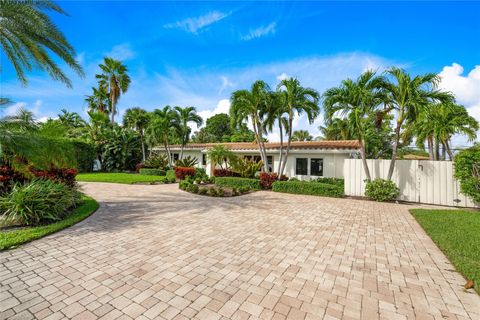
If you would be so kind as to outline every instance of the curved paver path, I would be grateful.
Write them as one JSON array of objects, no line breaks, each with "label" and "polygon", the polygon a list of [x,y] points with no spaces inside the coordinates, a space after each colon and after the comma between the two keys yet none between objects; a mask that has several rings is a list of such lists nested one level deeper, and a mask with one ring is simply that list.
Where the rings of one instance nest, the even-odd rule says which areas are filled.
[{"label": "curved paver path", "polygon": [[179,191],[176,185],[149,186],[83,183],[84,190],[102,203],[99,212],[71,228],[13,250],[1,253],[0,277],[2,318],[72,319],[220,319],[338,319],[480,319],[480,299],[477,294],[463,290],[464,279],[453,268],[408,212],[409,206],[361,201],[260,192],[240,197],[224,199],[198,196]]}]

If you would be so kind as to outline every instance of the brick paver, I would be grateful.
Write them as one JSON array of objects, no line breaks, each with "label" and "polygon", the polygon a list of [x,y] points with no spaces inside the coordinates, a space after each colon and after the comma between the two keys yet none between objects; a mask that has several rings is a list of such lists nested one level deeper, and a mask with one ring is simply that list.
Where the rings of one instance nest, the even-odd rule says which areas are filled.
[{"label": "brick paver", "polygon": [[339,199],[261,192],[234,198],[212,198],[189,194],[177,189],[176,185],[143,186],[90,183],[82,185],[86,191],[101,202],[101,207],[93,216],[69,229],[0,254],[0,310],[2,318],[47,319],[349,319],[480,319],[480,297],[471,290],[465,291],[462,286],[465,282],[408,212],[410,206],[345,199]]}]

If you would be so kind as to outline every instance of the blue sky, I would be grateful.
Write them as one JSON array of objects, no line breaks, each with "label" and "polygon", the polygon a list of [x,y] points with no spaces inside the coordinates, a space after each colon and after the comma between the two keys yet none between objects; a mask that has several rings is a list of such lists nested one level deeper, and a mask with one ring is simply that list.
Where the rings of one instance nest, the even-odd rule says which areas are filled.
[{"label": "blue sky", "polygon": [[[82,79],[69,72],[75,88],[69,89],[40,72],[29,73],[29,87],[21,87],[2,51],[1,95],[11,97],[16,103],[4,112],[8,113],[21,106],[33,110],[38,118],[55,117],[62,107],[86,116],[84,98],[95,84],[95,74],[102,59],[106,55],[122,60],[128,66],[132,81],[129,91],[121,98],[118,106],[121,114],[129,107],[139,106],[149,110],[166,105],[196,106],[204,118],[228,110],[228,99],[232,91],[248,87],[255,79],[264,79],[274,87],[281,77],[296,76],[306,86],[313,87],[321,92],[347,77],[355,77],[369,67],[380,70],[391,65],[402,66],[412,73],[439,72],[443,76],[442,87],[457,94],[459,102],[464,104],[475,117],[480,120],[480,28],[478,24],[480,2],[366,2],[186,2],[59,2],[71,16],[52,15],[54,20],[75,48],[87,75]],[[309,126],[304,118],[298,118],[298,128],[306,128],[316,135],[321,118]],[[269,138],[274,141],[279,136],[274,133]],[[464,144],[460,138],[456,143]]]}]

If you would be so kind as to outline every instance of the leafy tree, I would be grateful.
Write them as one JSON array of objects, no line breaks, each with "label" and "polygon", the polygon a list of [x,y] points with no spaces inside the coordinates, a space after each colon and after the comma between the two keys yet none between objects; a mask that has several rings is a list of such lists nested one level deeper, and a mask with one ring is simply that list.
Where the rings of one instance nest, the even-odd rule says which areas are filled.
[{"label": "leafy tree", "polygon": [[139,133],[141,142],[142,156],[143,162],[147,161],[146,160],[145,143],[144,139],[145,135],[145,131],[148,125],[150,117],[147,111],[138,107],[134,107],[136,108],[127,109],[124,116],[123,121],[124,126],[128,128],[132,129]]},{"label": "leafy tree", "polygon": [[295,130],[293,133],[292,137],[292,141],[312,141],[313,139],[313,135],[312,137],[308,131],[309,130]]},{"label": "leafy tree", "polygon": [[107,127],[105,132],[106,136],[105,143],[103,149],[103,166],[106,171],[111,171],[130,170],[134,169],[136,164],[140,161],[139,155],[141,146],[138,134],[134,131],[128,128],[123,128],[117,125],[113,127]]},{"label": "leafy tree", "polygon": [[299,117],[303,113],[305,113],[309,122],[312,123],[317,116],[320,110],[318,105],[319,99],[319,95],[316,90],[309,88],[305,88],[301,86],[299,80],[294,78],[283,79],[278,85],[276,90],[283,91],[285,95],[284,99],[282,100],[284,104],[284,111],[287,116],[288,122],[288,139],[285,154],[278,176],[282,175],[284,171],[288,157],[293,136],[293,120],[296,113]]},{"label": "leafy tree", "polygon": [[111,120],[112,124],[115,122],[114,119],[115,114],[117,113],[116,106],[120,97],[122,93],[124,93],[128,90],[131,80],[127,73],[127,67],[119,61],[108,57],[104,57],[104,63],[99,65],[103,73],[95,75],[99,82],[99,87],[106,89],[109,93],[110,105]]},{"label": "leafy tree", "polygon": [[183,157],[183,151],[185,146],[188,142],[190,137],[191,129],[188,125],[189,122],[192,122],[200,126],[203,124],[203,120],[196,112],[196,107],[188,107],[182,108],[177,106],[173,109],[177,112],[179,123],[179,135],[181,147],[180,155],[180,159],[184,158]]},{"label": "leafy tree", "polygon": [[387,180],[391,180],[397,155],[397,151],[402,133],[402,129],[407,129],[416,121],[418,116],[423,109],[434,103],[450,103],[453,99],[451,94],[436,89],[440,79],[437,74],[431,73],[416,76],[413,78],[404,70],[396,67],[392,67],[385,73],[392,79],[383,81],[382,86],[386,94],[384,101],[388,110],[395,111],[396,125],[394,129],[394,134],[392,156],[388,173]]},{"label": "leafy tree", "polygon": [[208,151],[207,155],[213,164],[213,165],[216,164],[220,165],[221,169],[228,169],[231,164],[236,162],[237,160],[237,156],[229,149],[226,146],[222,145],[216,145]]},{"label": "leafy tree", "polygon": [[5,54],[12,64],[16,71],[18,78],[24,86],[28,83],[25,73],[34,69],[39,69],[48,73],[54,80],[58,80],[64,83],[69,87],[73,87],[71,81],[58,66],[49,54],[51,52],[61,59],[79,75],[83,77],[84,74],[82,68],[75,59],[76,54],[73,48],[69,43],[62,32],[56,26],[47,14],[47,11],[52,11],[66,16],[66,12],[62,10],[60,6],[50,1],[44,1],[2,1],[0,13],[0,43]]},{"label": "leafy tree", "polygon": [[230,137],[230,142],[254,142],[255,140],[255,135],[253,131],[249,129],[246,125],[242,125],[236,129]]},{"label": "leafy tree", "polygon": [[263,81],[257,80],[252,86],[250,90],[239,90],[232,93],[231,102],[230,115],[233,128],[243,124],[250,120],[253,126],[256,141],[259,146],[260,154],[262,161],[264,165],[263,169],[266,173],[268,171],[267,164],[267,158],[265,148],[263,135],[266,131],[266,127],[264,121],[266,99],[268,99],[269,92],[270,90],[267,84]]},{"label": "leafy tree", "polygon": [[350,140],[357,139],[355,132],[352,132],[347,119],[346,119],[336,117],[331,119],[326,119],[325,126],[320,126],[319,128],[322,134],[322,140]]},{"label": "leafy tree", "polygon": [[383,82],[382,78],[376,76],[375,72],[371,71],[366,71],[355,80],[348,79],[342,81],[339,87],[328,89],[323,95],[323,105],[325,109],[325,118],[330,120],[337,116],[342,117],[347,124],[348,130],[343,131],[351,136],[355,136],[359,143],[361,156],[366,177],[369,182],[371,179],[370,171],[367,164],[365,143],[366,127],[370,120],[368,117],[384,100],[384,95],[380,89]]},{"label": "leafy tree", "polygon": [[58,120],[64,125],[69,128],[79,128],[83,127],[87,124],[86,123],[83,119],[78,113],[74,112],[70,112],[65,109],[61,109],[61,113],[59,114],[58,115]]},{"label": "leafy tree", "polygon": [[105,86],[101,86],[98,88],[92,87],[92,94],[86,96],[85,101],[88,105],[88,111],[97,111],[105,113],[111,113],[111,106],[110,97],[107,89]]}]

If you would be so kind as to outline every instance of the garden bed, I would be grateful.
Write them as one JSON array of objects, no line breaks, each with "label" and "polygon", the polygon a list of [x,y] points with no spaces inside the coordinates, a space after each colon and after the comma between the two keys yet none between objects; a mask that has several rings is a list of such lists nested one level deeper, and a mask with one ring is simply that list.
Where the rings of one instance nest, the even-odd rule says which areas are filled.
[{"label": "garden bed", "polygon": [[194,183],[186,180],[180,181],[179,188],[182,190],[192,193],[205,196],[218,197],[233,197],[243,195],[251,192],[256,190],[249,187],[245,186],[237,188],[235,187],[228,187],[218,186],[217,184],[209,183]]}]

